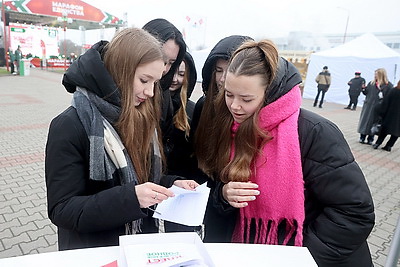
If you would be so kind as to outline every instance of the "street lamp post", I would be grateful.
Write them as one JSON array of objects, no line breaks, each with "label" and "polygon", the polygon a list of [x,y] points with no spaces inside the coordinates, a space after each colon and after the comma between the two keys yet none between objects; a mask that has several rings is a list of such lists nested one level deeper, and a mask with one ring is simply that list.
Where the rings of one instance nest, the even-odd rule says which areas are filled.
[{"label": "street lamp post", "polygon": [[9,62],[8,62],[10,55],[8,55],[9,49],[8,41],[7,38],[6,21],[5,11],[4,0],[2,0],[2,17],[3,21],[4,41],[4,49],[5,55],[6,67],[7,73],[9,70]]},{"label": "street lamp post", "polygon": [[345,43],[347,32],[348,25],[349,21],[349,11],[348,13],[346,23],[345,31],[344,34],[343,43]]},{"label": "street lamp post", "polygon": [[350,14],[350,11],[348,9],[341,7],[336,7],[338,8],[346,11],[347,12],[347,16],[345,30],[344,32],[343,43],[345,43],[346,39],[348,26]]},{"label": "street lamp post", "polygon": [[64,31],[64,71],[66,71],[66,63],[67,57],[66,53],[67,49],[66,44],[66,34],[67,18],[68,20],[67,16],[67,12],[65,11],[63,11],[62,15],[63,15]]}]

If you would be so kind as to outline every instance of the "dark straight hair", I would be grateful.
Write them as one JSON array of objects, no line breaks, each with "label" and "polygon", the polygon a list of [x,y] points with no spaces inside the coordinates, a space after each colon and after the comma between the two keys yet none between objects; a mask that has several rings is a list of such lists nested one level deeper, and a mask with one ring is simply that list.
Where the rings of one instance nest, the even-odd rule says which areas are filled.
[{"label": "dark straight hair", "polygon": [[176,61],[172,65],[169,71],[164,75],[160,81],[160,83],[162,90],[168,90],[172,82],[173,77],[176,71],[183,59],[186,52],[186,44],[184,40],[181,32],[171,23],[167,20],[162,18],[158,18],[150,21],[143,26],[143,29],[147,31],[158,39],[161,43],[165,43],[169,40],[174,40],[178,44],[179,48],[179,52]]}]

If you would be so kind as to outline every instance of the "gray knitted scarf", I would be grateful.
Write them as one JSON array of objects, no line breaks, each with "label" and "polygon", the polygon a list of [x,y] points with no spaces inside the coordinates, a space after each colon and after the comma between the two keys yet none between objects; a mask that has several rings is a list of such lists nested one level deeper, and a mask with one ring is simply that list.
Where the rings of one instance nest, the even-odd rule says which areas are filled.
[{"label": "gray knitted scarf", "polygon": [[[72,106],[76,108],[78,116],[88,136],[90,144],[89,169],[89,179],[97,181],[104,181],[113,179],[115,172],[119,178],[121,185],[132,182],[138,185],[138,178],[131,160],[118,134],[112,125],[117,121],[120,113],[120,107],[114,105],[104,100],[93,93],[82,88],[77,87],[77,89],[74,93],[72,102]],[[159,184],[161,178],[162,170],[160,151],[157,140],[157,135],[155,131],[153,138],[152,168],[150,177],[152,182]],[[127,225],[127,234],[140,232],[141,219]]]}]

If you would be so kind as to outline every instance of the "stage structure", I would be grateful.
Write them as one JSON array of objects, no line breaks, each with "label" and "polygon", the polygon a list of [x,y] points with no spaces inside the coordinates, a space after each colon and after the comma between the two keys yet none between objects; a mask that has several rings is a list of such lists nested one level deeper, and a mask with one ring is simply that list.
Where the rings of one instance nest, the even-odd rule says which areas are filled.
[{"label": "stage structure", "polygon": [[[124,27],[127,23],[111,14],[79,0],[65,0],[61,1],[41,0],[14,0],[12,1],[2,0],[1,8],[2,12],[3,31],[1,34],[3,40],[0,40],[0,49],[2,48],[3,53],[0,52],[0,57],[3,61],[5,48],[10,48],[15,50],[19,44],[25,56],[29,52],[41,58],[47,58],[54,55],[54,44],[66,38],[66,33],[67,29],[81,30],[83,34],[87,30]],[[64,47],[59,47],[59,54],[63,54]],[[41,52],[38,56],[38,52],[39,48]],[[64,36],[60,36],[63,32]]]}]

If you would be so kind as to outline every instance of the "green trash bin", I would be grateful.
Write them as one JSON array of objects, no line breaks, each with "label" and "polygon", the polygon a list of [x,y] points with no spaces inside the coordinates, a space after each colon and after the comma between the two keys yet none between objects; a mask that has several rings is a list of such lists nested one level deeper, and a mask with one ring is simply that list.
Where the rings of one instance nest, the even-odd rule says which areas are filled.
[{"label": "green trash bin", "polygon": [[19,68],[20,76],[28,76],[30,73],[30,60],[28,59],[21,59],[19,62]]}]

